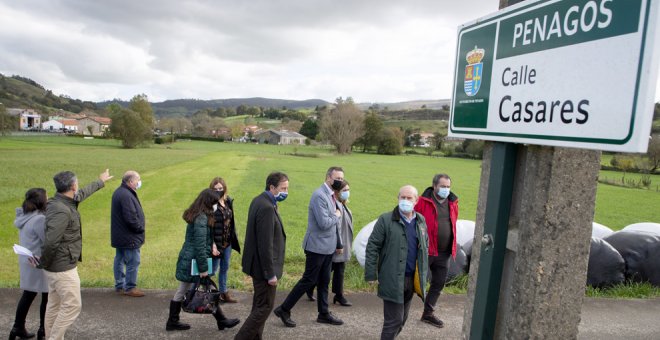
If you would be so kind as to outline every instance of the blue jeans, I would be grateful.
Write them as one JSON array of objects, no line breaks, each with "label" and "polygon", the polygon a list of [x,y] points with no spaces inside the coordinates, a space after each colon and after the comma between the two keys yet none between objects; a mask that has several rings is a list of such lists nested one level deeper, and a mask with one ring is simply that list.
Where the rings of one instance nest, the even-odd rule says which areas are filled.
[{"label": "blue jeans", "polygon": [[[213,272],[218,272],[218,288],[219,292],[223,293],[227,293],[227,274],[230,264],[231,254],[232,248],[229,246],[223,250],[219,250],[221,254],[218,258],[213,258],[212,266],[213,268]],[[219,269],[217,268],[219,264]]]},{"label": "blue jeans", "polygon": [[137,281],[138,269],[140,262],[140,248],[131,249],[133,248],[116,248],[116,253],[114,261],[114,268],[115,288],[116,290],[123,289],[129,291],[137,286]]}]

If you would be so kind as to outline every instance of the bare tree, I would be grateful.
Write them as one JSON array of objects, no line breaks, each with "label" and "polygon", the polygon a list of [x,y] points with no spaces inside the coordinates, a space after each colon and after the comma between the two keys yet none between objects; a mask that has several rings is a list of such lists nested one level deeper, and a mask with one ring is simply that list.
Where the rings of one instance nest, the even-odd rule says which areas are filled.
[{"label": "bare tree", "polygon": [[363,134],[364,126],[364,113],[357,107],[350,96],[344,101],[340,96],[336,101],[335,107],[325,114],[323,114],[320,124],[320,132],[325,140],[334,146],[339,154],[345,154],[352,152],[352,146],[357,139]]}]

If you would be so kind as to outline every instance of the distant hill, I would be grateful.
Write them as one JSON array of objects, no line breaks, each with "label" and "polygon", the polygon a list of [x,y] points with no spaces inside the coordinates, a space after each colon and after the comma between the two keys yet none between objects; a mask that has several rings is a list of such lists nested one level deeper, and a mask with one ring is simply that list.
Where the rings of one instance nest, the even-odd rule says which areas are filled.
[{"label": "distant hill", "polygon": [[65,96],[57,96],[34,80],[16,75],[10,76],[5,76],[0,73],[0,102],[7,108],[30,108],[35,109],[43,114],[47,114],[64,110],[68,112],[79,113],[83,111],[90,112],[95,112],[97,108],[95,103],[88,101],[83,101]]},{"label": "distant hill", "polygon": [[[189,116],[202,109],[217,109],[221,107],[227,108],[231,107],[235,108],[241,105],[267,108],[271,107],[275,108],[302,109],[309,108],[313,109],[317,106],[323,106],[331,103],[320,99],[296,100],[275,99],[258,97],[253,98],[237,98],[208,100],[190,99],[177,99],[151,103],[155,114],[160,117],[177,116]],[[118,103],[125,107],[129,102],[115,100],[97,103],[98,107],[103,108],[112,103]]]},{"label": "distant hill", "polygon": [[412,110],[424,108],[429,109],[442,109],[444,105],[450,105],[450,99],[442,99],[438,100],[418,100],[401,102],[387,103],[358,103],[359,108],[366,111],[369,107],[376,106],[381,110],[386,109],[395,111],[406,110]]}]

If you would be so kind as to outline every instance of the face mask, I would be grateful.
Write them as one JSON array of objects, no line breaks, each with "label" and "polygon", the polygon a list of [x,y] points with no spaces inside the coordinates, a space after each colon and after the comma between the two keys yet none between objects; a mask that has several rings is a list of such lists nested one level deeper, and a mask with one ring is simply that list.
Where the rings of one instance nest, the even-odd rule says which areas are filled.
[{"label": "face mask", "polygon": [[281,202],[285,200],[288,196],[288,192],[279,192],[275,197],[276,201]]},{"label": "face mask", "polygon": [[438,191],[438,196],[443,199],[447,198],[450,192],[450,188],[439,188]]},{"label": "face mask", "polygon": [[412,202],[408,200],[402,200],[399,200],[399,209],[404,213],[409,213],[413,211],[413,202]]},{"label": "face mask", "polygon": [[340,193],[340,200],[345,201],[347,201],[350,195],[350,191],[343,191],[341,192]]},{"label": "face mask", "polygon": [[142,184],[141,180],[139,180],[136,186],[136,190],[141,188]]},{"label": "face mask", "polygon": [[335,179],[331,185],[332,189],[336,190],[340,190],[341,186],[341,185],[343,181]]}]

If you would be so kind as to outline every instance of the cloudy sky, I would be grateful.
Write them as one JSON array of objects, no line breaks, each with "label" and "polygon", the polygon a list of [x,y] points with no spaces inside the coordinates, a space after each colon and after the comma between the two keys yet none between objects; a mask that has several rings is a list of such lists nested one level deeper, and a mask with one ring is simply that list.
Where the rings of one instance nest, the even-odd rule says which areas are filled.
[{"label": "cloudy sky", "polygon": [[390,102],[421,99],[446,99],[450,97],[457,29],[459,25],[497,11],[499,0],[463,0],[459,1],[431,0],[234,0],[209,1],[153,0],[50,0],[0,0],[0,73],[7,75],[17,74],[34,80],[55,92],[84,100],[100,101],[116,98],[129,99],[135,94],[146,93],[151,101],[184,98],[212,99],[256,96],[289,99],[317,98],[331,101],[340,96],[351,96],[358,102]]}]

